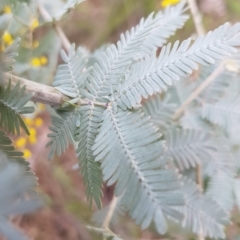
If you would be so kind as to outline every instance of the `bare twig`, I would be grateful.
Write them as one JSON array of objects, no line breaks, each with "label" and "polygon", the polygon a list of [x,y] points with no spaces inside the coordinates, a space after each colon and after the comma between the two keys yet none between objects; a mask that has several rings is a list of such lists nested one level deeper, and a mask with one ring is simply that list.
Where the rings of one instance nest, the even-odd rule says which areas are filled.
[{"label": "bare twig", "polygon": [[[52,24],[54,25],[53,26],[58,35],[61,40],[63,48],[68,52],[70,50],[71,44],[66,36],[62,30],[58,25],[56,22]],[[40,4],[39,4],[38,8],[41,15],[45,20],[51,22],[52,20],[51,16],[49,14],[44,7]]]},{"label": "bare twig", "polygon": [[[189,5],[192,16],[194,23],[198,36],[201,36],[205,34],[205,32],[204,28],[202,24],[202,17],[199,11],[198,10],[197,4],[195,0],[188,0],[188,5]],[[186,108],[190,102],[198,96],[215,78],[215,76],[213,76],[206,84],[206,79],[203,84],[201,84],[197,90],[192,93],[189,97],[175,113],[173,117],[175,119],[177,119],[182,113]],[[204,189],[203,188],[202,169],[200,164],[197,164],[196,169],[196,182],[200,190]],[[202,233],[198,234],[198,240],[204,240],[204,237]]]},{"label": "bare twig", "polygon": [[109,210],[103,222],[102,227],[105,229],[109,229],[109,225],[114,213],[117,203],[118,198],[114,195],[112,200],[110,204]]},{"label": "bare twig", "polygon": [[198,97],[205,89],[210,84],[216,79],[216,77],[220,75],[223,71],[227,62],[228,61],[222,61],[219,66],[215,70],[202,84],[200,84],[198,88],[194,91],[192,93],[183,103],[175,112],[173,116],[173,120],[177,120],[182,114],[186,109],[190,103]]},{"label": "bare twig", "polygon": [[108,237],[111,237],[116,236],[117,238],[117,235],[109,229],[101,228],[99,228],[87,225],[86,228],[90,230],[91,231],[102,234],[104,238],[104,240]]},{"label": "bare twig", "polygon": [[115,210],[117,205],[118,198],[114,195],[110,204],[109,209],[106,216],[104,220],[101,228],[97,228],[89,226],[87,226],[88,229],[93,231],[98,232],[103,234],[104,238],[108,236],[117,236],[116,234],[109,229],[109,226]]},{"label": "bare twig", "polygon": [[204,26],[203,28],[202,21],[202,17],[199,11],[198,12],[198,8],[195,0],[188,0],[188,2],[192,16],[196,30],[197,30],[197,34],[200,36],[204,35],[205,33]]}]

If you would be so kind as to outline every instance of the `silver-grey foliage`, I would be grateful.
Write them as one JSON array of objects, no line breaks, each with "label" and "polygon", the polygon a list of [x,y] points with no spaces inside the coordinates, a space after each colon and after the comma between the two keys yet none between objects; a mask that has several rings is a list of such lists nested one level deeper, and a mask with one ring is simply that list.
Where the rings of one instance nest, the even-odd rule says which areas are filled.
[{"label": "silver-grey foliage", "polygon": [[168,154],[175,162],[177,166],[180,170],[187,169],[191,167],[196,167],[196,165],[201,163],[203,159],[208,159],[206,160],[211,161],[213,152],[215,150],[213,145],[208,141],[211,136],[209,134],[199,131],[191,129],[177,129],[173,128],[168,131],[165,136],[167,148],[166,154]]},{"label": "silver-grey foliage", "polygon": [[[140,21],[139,25],[122,35],[116,45],[112,44],[98,52],[89,63],[85,64],[86,59],[78,49],[75,53],[73,46],[68,55],[62,52],[64,63],[59,68],[53,83],[61,92],[72,98],[70,104],[80,103],[77,117],[69,118],[55,119],[52,138],[58,153],[64,152],[71,138],[78,144],[76,150],[88,197],[90,204],[94,201],[100,208],[102,193],[101,188],[104,181],[109,185],[115,185],[115,196],[121,196],[120,203],[132,218],[145,230],[153,221],[158,232],[162,234],[167,231],[167,219],[174,220],[191,229],[194,233],[215,238],[224,238],[224,225],[229,223],[229,213],[235,201],[233,195],[236,185],[234,179],[237,174],[235,170],[236,166],[226,164],[225,159],[232,160],[229,154],[234,146],[226,142],[226,137],[232,134],[231,129],[239,124],[239,116],[237,108],[238,98],[229,100],[225,90],[232,84],[226,82],[229,77],[234,77],[234,86],[239,86],[236,75],[227,70],[219,75],[217,81],[209,85],[185,110],[183,117],[173,122],[173,115],[176,110],[189,96],[217,67],[219,62],[237,52],[236,47],[240,45],[238,37],[240,32],[240,24],[231,25],[227,23],[203,36],[199,37],[192,43],[191,39],[162,46],[171,35],[184,24],[188,17],[185,13],[185,0],[181,3]],[[203,170],[202,176],[208,183],[204,194],[199,191],[198,186],[192,182],[195,178],[193,170],[199,163]],[[200,76],[194,83],[189,75],[199,68],[199,65],[203,65]],[[227,197],[217,192],[220,181],[231,199],[227,202]],[[76,128],[66,133],[66,129],[72,129],[73,122]],[[61,135],[65,142],[54,138]],[[162,47],[158,56],[156,49]],[[76,118],[81,124],[76,127]],[[175,165],[171,164],[170,159],[175,161]],[[234,194],[239,200],[239,194]],[[177,170],[181,170],[181,176]]]},{"label": "silver-grey foliage", "polygon": [[16,215],[28,213],[40,207],[42,204],[40,200],[36,195],[35,189],[37,185],[37,179],[34,174],[30,170],[28,162],[22,157],[23,153],[16,151],[12,145],[12,141],[6,135],[3,131],[0,131],[0,189],[1,193],[0,198],[0,234],[3,234],[6,238],[10,240],[14,240],[18,239],[23,240],[27,239],[25,235],[24,235],[14,227],[11,223],[9,219],[11,216]]}]

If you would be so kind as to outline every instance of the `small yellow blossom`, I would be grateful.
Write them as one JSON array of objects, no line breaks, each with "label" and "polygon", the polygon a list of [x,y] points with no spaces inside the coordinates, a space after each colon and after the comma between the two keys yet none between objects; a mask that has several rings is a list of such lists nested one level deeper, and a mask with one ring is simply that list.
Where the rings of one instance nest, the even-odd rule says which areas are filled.
[{"label": "small yellow blossom", "polygon": [[39,46],[39,42],[36,40],[34,40],[32,44],[32,48],[34,49],[38,47]]},{"label": "small yellow blossom", "polygon": [[32,118],[24,118],[25,123],[29,126],[32,126],[34,122]]},{"label": "small yellow blossom", "polygon": [[37,140],[36,136],[34,135],[30,135],[29,137],[28,135],[28,140],[30,144],[35,144]]},{"label": "small yellow blossom", "polygon": [[17,139],[15,143],[15,144],[17,148],[21,148],[25,146],[27,141],[28,140],[24,137],[21,137]]},{"label": "small yellow blossom", "polygon": [[47,57],[43,56],[39,56],[41,57],[33,57],[31,60],[31,65],[34,67],[38,67],[46,65],[48,62],[48,61]]},{"label": "small yellow blossom", "polygon": [[48,60],[46,56],[42,56],[39,58],[42,65],[46,65],[48,62]]},{"label": "small yellow blossom", "polygon": [[27,159],[29,159],[32,155],[33,154],[29,151],[31,150],[26,149],[22,152],[24,153],[23,157]]},{"label": "small yellow blossom", "polygon": [[34,67],[40,67],[41,66],[41,62],[39,58],[35,57],[34,56],[31,60],[31,65]]},{"label": "small yellow blossom", "polygon": [[38,127],[42,126],[43,124],[43,120],[39,117],[37,117],[34,121],[35,126]]},{"label": "small yellow blossom", "polygon": [[38,19],[34,19],[31,24],[30,27],[31,32],[32,31],[39,26],[39,22]]},{"label": "small yellow blossom", "polygon": [[38,108],[41,112],[42,111],[45,109],[45,105],[41,103],[38,104]]},{"label": "small yellow blossom", "polygon": [[7,5],[5,5],[3,9],[3,12],[6,13],[11,13],[12,11],[11,12],[11,7]]},{"label": "small yellow blossom", "polygon": [[14,41],[11,34],[7,32],[4,32],[3,37],[2,35],[3,42],[7,45],[11,45],[13,42]]},{"label": "small yellow blossom", "polygon": [[36,132],[37,133],[35,128],[31,127],[29,127],[29,130],[30,136],[36,136]]},{"label": "small yellow blossom", "polygon": [[166,7],[170,5],[174,5],[180,2],[180,0],[162,0],[161,2],[161,6],[165,8]]}]

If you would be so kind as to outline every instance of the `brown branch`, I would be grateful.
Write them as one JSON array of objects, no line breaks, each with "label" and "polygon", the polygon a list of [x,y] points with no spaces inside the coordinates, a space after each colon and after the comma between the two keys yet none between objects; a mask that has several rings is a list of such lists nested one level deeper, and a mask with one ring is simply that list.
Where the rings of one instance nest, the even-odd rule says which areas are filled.
[{"label": "brown branch", "polygon": [[[55,106],[59,106],[59,107],[64,103],[69,102],[71,99],[67,96],[63,94],[53,87],[49,86],[26,79],[7,73],[6,73],[3,79],[3,84],[6,86],[11,78],[12,86],[14,86],[19,82],[20,82],[20,86],[26,86],[26,93],[33,93],[33,95],[31,99],[33,102],[43,103],[54,107]],[[94,104],[92,105],[99,106],[105,108],[108,106],[108,103],[104,103],[93,100],[85,99],[79,99],[77,103],[75,104],[76,106],[87,105]]]},{"label": "brown branch", "polygon": [[15,76],[11,74],[7,73],[4,78],[3,80],[5,85],[9,84],[8,83],[9,79],[11,79],[12,85],[13,86],[15,86],[19,80],[21,86],[26,86],[26,93],[33,93],[32,99],[30,99],[34,102],[37,102],[47,104],[53,106],[59,106],[65,102],[71,100],[66,96],[64,95],[53,87],[49,86],[39,83],[35,82],[19,77]]}]

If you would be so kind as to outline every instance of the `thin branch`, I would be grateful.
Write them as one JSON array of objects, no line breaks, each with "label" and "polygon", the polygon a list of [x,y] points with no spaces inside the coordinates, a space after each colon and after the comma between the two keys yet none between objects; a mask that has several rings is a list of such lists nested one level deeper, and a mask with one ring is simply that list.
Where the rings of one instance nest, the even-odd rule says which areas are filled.
[{"label": "thin branch", "polygon": [[63,47],[68,53],[71,47],[71,44],[66,36],[62,30],[57,24],[58,23],[54,23],[54,26],[55,30],[57,33],[62,42]]},{"label": "thin branch", "polygon": [[117,203],[118,198],[114,195],[112,200],[110,204],[109,210],[103,222],[102,227],[105,229],[109,229],[109,225],[114,213]]},{"label": "thin branch", "polygon": [[[205,32],[204,28],[202,24],[202,17],[199,11],[198,10],[197,4],[195,0],[188,0],[188,4],[190,8],[191,13],[198,36],[201,36],[205,34]],[[190,95],[190,96],[176,112],[175,111],[174,118],[176,119],[178,118],[188,105],[193,99],[201,93],[195,92],[194,94]],[[204,189],[203,188],[202,169],[201,165],[199,164],[197,164],[196,169],[196,182],[200,190]],[[199,240],[204,240],[204,238],[203,234],[199,234],[198,237]],[[191,97],[192,95],[192,98],[189,98]]]},{"label": "thin branch", "polygon": [[101,233],[104,237],[111,237],[116,236],[117,238],[117,235],[115,233],[108,229],[93,227],[88,225],[85,227],[91,231],[93,231],[97,233]]},{"label": "thin branch", "polygon": [[[53,87],[49,86],[26,79],[12,75],[13,74],[6,73],[3,79],[3,84],[6,86],[11,78],[12,86],[15,86],[19,81],[20,83],[21,87],[26,86],[26,93],[31,93],[33,94],[31,100],[34,102],[43,103],[55,107],[59,106],[58,107],[62,106],[62,104],[69,102],[71,99],[67,96],[63,94]],[[92,101],[88,99],[79,99],[79,101],[74,105],[79,106],[84,105],[88,105],[92,104],[96,106],[100,106],[106,108],[107,104],[96,101]]]},{"label": "thin branch", "polygon": [[219,66],[215,70],[204,82],[200,84],[198,88],[194,91],[192,93],[183,103],[175,112],[173,116],[173,120],[177,120],[182,114],[186,109],[190,103],[198,97],[209,85],[210,84],[224,71],[227,61],[225,60],[226,61],[222,61]]},{"label": "thin branch", "polygon": [[[223,70],[225,62],[222,62],[216,70],[202,83],[176,111],[173,117],[174,120],[178,119],[185,110],[190,103],[209,85]],[[198,9],[197,5],[196,0],[188,0],[188,4],[190,8],[191,13],[198,36],[206,35],[205,34],[205,30],[202,23],[202,17]],[[203,190],[202,167],[200,164],[197,164],[196,169],[196,182],[198,186],[201,191]],[[198,240],[203,240],[205,239],[204,235],[202,233],[198,234]],[[200,229],[200,232],[202,232],[202,229]]]},{"label": "thin branch", "polygon": [[202,17],[199,11],[198,12],[198,8],[195,0],[188,0],[188,2],[192,16],[194,23],[195,27],[197,31],[198,36],[200,36],[205,35],[205,31],[203,26],[202,23]]},{"label": "thin branch", "polygon": [[[62,30],[58,25],[56,22],[52,24],[54,25],[53,26],[58,35],[61,40],[63,48],[68,52],[70,50],[71,46],[71,44],[66,36]],[[45,20],[46,21],[51,22],[52,20],[51,16],[49,14],[44,7],[40,4],[39,4],[38,8],[41,15]]]}]

